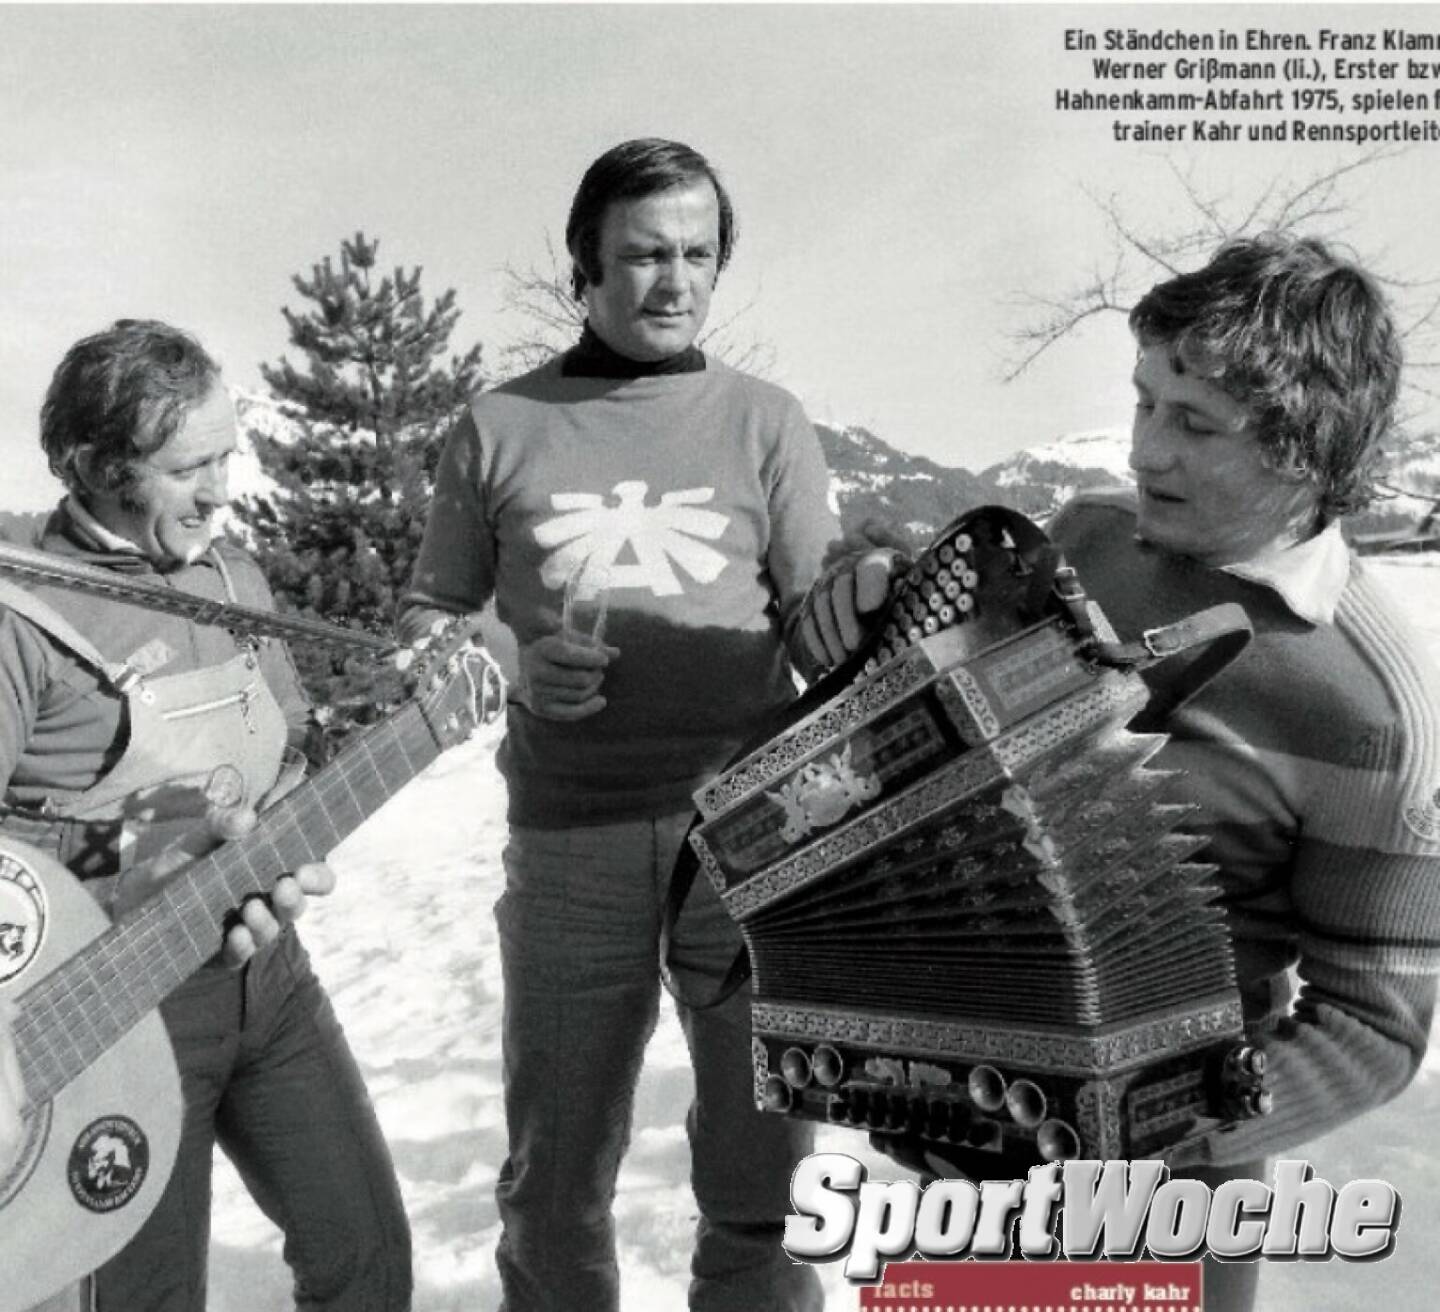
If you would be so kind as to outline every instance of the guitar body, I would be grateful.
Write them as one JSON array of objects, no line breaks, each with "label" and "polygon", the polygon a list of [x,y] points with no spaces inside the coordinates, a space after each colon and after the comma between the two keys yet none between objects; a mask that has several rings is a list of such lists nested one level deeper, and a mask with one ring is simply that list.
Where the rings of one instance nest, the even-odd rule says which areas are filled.
[{"label": "guitar body", "polygon": [[[163,1022],[152,1010],[48,1101],[26,1111],[26,1138],[14,1163],[0,1173],[0,1312],[24,1312],[109,1259],[129,1241],[156,1205],[173,1166],[180,1139],[183,1115],[180,1081]],[[108,918],[77,880],[54,859],[23,844],[0,837],[0,994],[15,1003],[22,1023],[25,992],[111,927]],[[83,1032],[88,1002],[74,1008],[74,1030]]]}]

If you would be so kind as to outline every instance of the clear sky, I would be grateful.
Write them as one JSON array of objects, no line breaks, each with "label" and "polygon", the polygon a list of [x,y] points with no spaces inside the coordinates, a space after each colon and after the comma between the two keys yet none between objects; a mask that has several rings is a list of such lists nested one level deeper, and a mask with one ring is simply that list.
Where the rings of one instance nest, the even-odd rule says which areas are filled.
[{"label": "clear sky", "polygon": [[[1104,227],[1082,186],[1146,219],[1178,210],[1169,166],[1193,169],[1203,188],[1242,199],[1275,177],[1299,176],[1358,154],[1355,147],[1234,143],[1163,147],[1114,142],[1108,113],[1057,112],[1056,87],[1091,87],[1087,57],[1063,49],[1066,28],[1372,30],[1387,24],[1440,32],[1440,12],[1429,6],[533,6],[328,6],[0,7],[0,430],[5,466],[0,505],[43,505],[54,493],[36,448],[36,415],[48,376],[69,342],[121,316],[159,316],[196,331],[239,385],[259,386],[258,364],[285,349],[281,304],[299,305],[289,280],[359,227],[381,239],[381,263],[423,264],[430,291],[454,285],[464,314],[456,341],[503,345],[502,268],[543,259],[547,231],[559,238],[574,185],[592,158],[624,137],[661,134],[695,144],[722,169],[738,205],[742,237],[713,311],[717,318],[750,301],[749,330],[775,347],[776,374],[821,421],[864,424],[895,446],[973,468],[1065,432],[1128,422],[1130,345],[1120,317],[1098,320],[1011,385],[999,380],[1022,296],[1067,288],[1107,263]],[[1440,208],[1440,146],[1422,146],[1366,172],[1349,196],[1350,239],[1362,254],[1413,278],[1440,274],[1433,233]]]}]

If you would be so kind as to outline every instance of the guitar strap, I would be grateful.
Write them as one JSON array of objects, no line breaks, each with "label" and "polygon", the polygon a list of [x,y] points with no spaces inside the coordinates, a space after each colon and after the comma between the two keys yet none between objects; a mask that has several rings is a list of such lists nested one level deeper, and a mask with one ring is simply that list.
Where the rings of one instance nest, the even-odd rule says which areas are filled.
[{"label": "guitar strap", "polygon": [[138,675],[129,665],[109,661],[55,609],[27,590],[0,577],[0,604],[26,619],[91,668],[115,691],[122,692]]}]

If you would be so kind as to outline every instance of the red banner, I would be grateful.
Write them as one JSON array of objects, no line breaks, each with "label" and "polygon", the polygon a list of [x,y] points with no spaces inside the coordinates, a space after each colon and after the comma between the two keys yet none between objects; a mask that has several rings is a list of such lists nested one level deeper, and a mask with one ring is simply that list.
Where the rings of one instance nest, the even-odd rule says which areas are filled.
[{"label": "red banner", "polygon": [[859,1289],[860,1312],[1203,1312],[1201,1265],[1197,1262],[995,1262],[966,1261],[960,1262],[902,1262],[887,1265],[883,1282]]}]

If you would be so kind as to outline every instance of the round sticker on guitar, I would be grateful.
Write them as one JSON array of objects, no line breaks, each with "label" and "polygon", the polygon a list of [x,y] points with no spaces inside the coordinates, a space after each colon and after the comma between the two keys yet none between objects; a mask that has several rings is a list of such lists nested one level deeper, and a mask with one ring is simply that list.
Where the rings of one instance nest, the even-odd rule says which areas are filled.
[{"label": "round sticker on guitar", "polygon": [[138,1124],[127,1117],[116,1115],[93,1121],[79,1136],[70,1152],[67,1175],[72,1192],[78,1202],[89,1210],[100,1213],[110,1212],[124,1206],[136,1195],[148,1174],[149,1158],[148,1140]]},{"label": "round sticker on guitar", "polygon": [[0,984],[18,976],[38,953],[47,923],[47,904],[44,891],[34,873],[25,863],[9,853],[0,853]]}]

